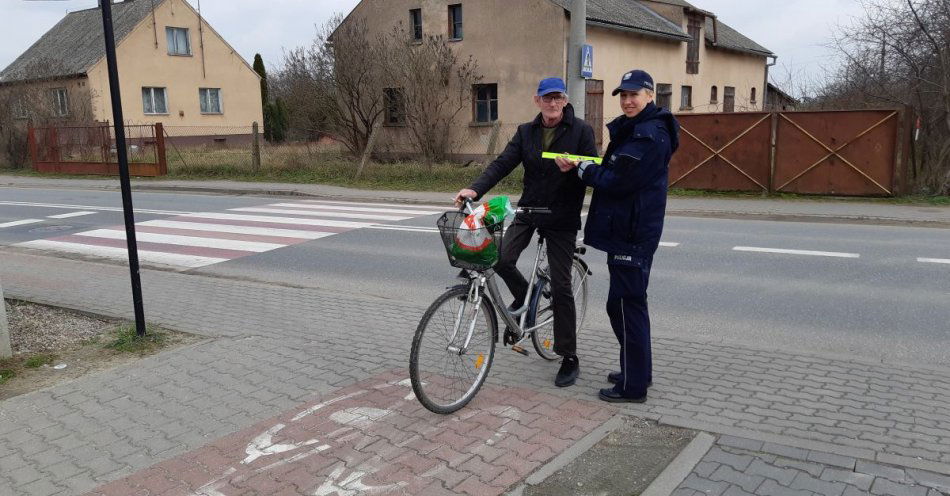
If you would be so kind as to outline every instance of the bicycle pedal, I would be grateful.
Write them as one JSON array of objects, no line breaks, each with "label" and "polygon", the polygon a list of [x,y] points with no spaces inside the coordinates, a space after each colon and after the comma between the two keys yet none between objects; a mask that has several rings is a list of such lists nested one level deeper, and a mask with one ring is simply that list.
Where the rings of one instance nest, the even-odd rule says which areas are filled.
[{"label": "bicycle pedal", "polygon": [[519,345],[513,345],[511,348],[512,350],[525,356],[529,356],[529,351]]}]

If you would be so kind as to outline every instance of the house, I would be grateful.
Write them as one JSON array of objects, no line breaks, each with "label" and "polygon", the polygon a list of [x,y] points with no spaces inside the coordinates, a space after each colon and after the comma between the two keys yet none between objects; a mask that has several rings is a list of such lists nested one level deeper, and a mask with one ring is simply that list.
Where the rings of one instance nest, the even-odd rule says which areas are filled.
[{"label": "house", "polygon": [[789,95],[777,86],[773,85],[772,83],[768,83],[767,88],[767,101],[766,110],[779,111],[794,111],[800,103],[797,99]]},{"label": "house", "polygon": [[[112,5],[123,114],[127,123],[142,124],[164,123],[166,129],[177,128],[183,134],[199,138],[203,135],[247,134],[252,122],[263,122],[259,75],[185,0],[126,0]],[[69,13],[0,73],[0,90],[25,95],[38,95],[45,114],[51,108],[51,119],[67,122],[112,121],[112,112],[100,10],[93,8]],[[15,108],[15,117],[28,118],[36,101],[25,102],[25,96]]]},{"label": "house", "polygon": [[[718,19],[716,15],[682,0],[590,0],[587,7],[587,43],[593,46],[593,77],[587,80],[586,119],[594,125],[599,142],[603,142],[603,124],[621,113],[616,98],[609,95],[623,73],[634,67],[649,71],[657,84],[657,103],[676,112],[725,112],[762,110],[769,59],[776,55]],[[411,39],[435,34],[446,38],[457,50],[478,60],[482,82],[472,89],[472,110],[457,122],[457,131],[478,135],[477,143],[487,143],[489,132],[479,128],[498,121],[507,124],[529,121],[538,112],[531,98],[540,78],[567,75],[571,0],[362,0],[343,22],[361,19],[373,32],[384,33],[401,24]]]}]

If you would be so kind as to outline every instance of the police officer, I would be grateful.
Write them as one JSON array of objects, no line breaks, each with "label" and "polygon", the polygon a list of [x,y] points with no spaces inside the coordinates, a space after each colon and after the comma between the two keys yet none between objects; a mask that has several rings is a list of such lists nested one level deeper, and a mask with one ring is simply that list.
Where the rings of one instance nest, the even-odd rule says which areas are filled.
[{"label": "police officer", "polygon": [[607,374],[614,387],[599,390],[600,399],[610,402],[645,402],[648,388],[652,382],[652,364],[647,289],[652,261],[662,233],[668,185],[668,167],[671,156],[678,146],[679,125],[671,113],[654,103],[654,81],[644,70],[633,70],[623,75],[620,84],[611,94],[619,96],[623,115],[609,123],[610,142],[602,165],[560,159],[556,161],[561,171],[577,167],[577,172],[586,184],[593,187],[593,194],[584,233],[585,243],[608,254],[608,267],[610,282],[607,304],[607,312],[620,346],[620,371]]},{"label": "police officer", "polygon": [[553,160],[541,158],[542,151],[597,156],[593,127],[574,115],[573,107],[569,104],[564,81],[559,78],[547,78],[540,81],[534,101],[540,112],[533,121],[522,124],[504,150],[469,187],[458,192],[454,200],[458,206],[464,198],[480,198],[520,164],[524,167],[523,192],[518,205],[551,209],[551,214],[519,214],[505,233],[500,259],[495,269],[505,282],[515,299],[510,308],[521,308],[526,297],[528,282],[515,265],[519,257],[529,243],[536,228],[545,235],[552,287],[554,351],[563,358],[554,384],[564,387],[574,384],[579,374],[579,363],[576,353],[576,312],[571,279],[572,262],[577,233],[581,226],[580,216],[586,189],[584,182],[573,172],[560,170]]}]

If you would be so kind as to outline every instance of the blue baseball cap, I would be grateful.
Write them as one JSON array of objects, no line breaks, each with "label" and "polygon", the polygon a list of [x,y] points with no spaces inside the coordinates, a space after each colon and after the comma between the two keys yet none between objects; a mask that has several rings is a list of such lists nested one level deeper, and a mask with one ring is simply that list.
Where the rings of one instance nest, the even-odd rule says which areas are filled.
[{"label": "blue baseball cap", "polygon": [[537,96],[543,96],[554,92],[567,93],[566,85],[561,78],[553,77],[542,79],[539,83],[537,92]]},{"label": "blue baseball cap", "polygon": [[636,91],[642,89],[646,89],[654,91],[654,84],[653,79],[646,71],[636,69],[638,70],[631,70],[623,75],[619,86],[612,91],[612,96],[615,96],[622,91]]}]

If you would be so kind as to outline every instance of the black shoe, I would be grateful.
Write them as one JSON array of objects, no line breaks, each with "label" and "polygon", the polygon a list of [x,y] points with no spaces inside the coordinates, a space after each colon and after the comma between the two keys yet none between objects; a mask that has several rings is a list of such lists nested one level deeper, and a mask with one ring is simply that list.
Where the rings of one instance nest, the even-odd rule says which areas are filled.
[{"label": "black shoe", "polygon": [[600,390],[598,395],[600,400],[613,403],[645,403],[647,399],[647,395],[645,394],[640,397],[628,397],[623,395],[612,388],[605,388]]},{"label": "black shoe", "polygon": [[[608,382],[612,384],[616,384],[620,382],[623,377],[621,372],[617,371],[618,372],[610,372],[607,377]],[[649,382],[647,388],[652,387],[652,382],[653,381]]]},{"label": "black shoe", "polygon": [[579,375],[579,361],[575,354],[570,356],[565,356],[562,360],[561,366],[557,374],[555,381],[555,385],[559,387],[565,387],[573,385]]}]

